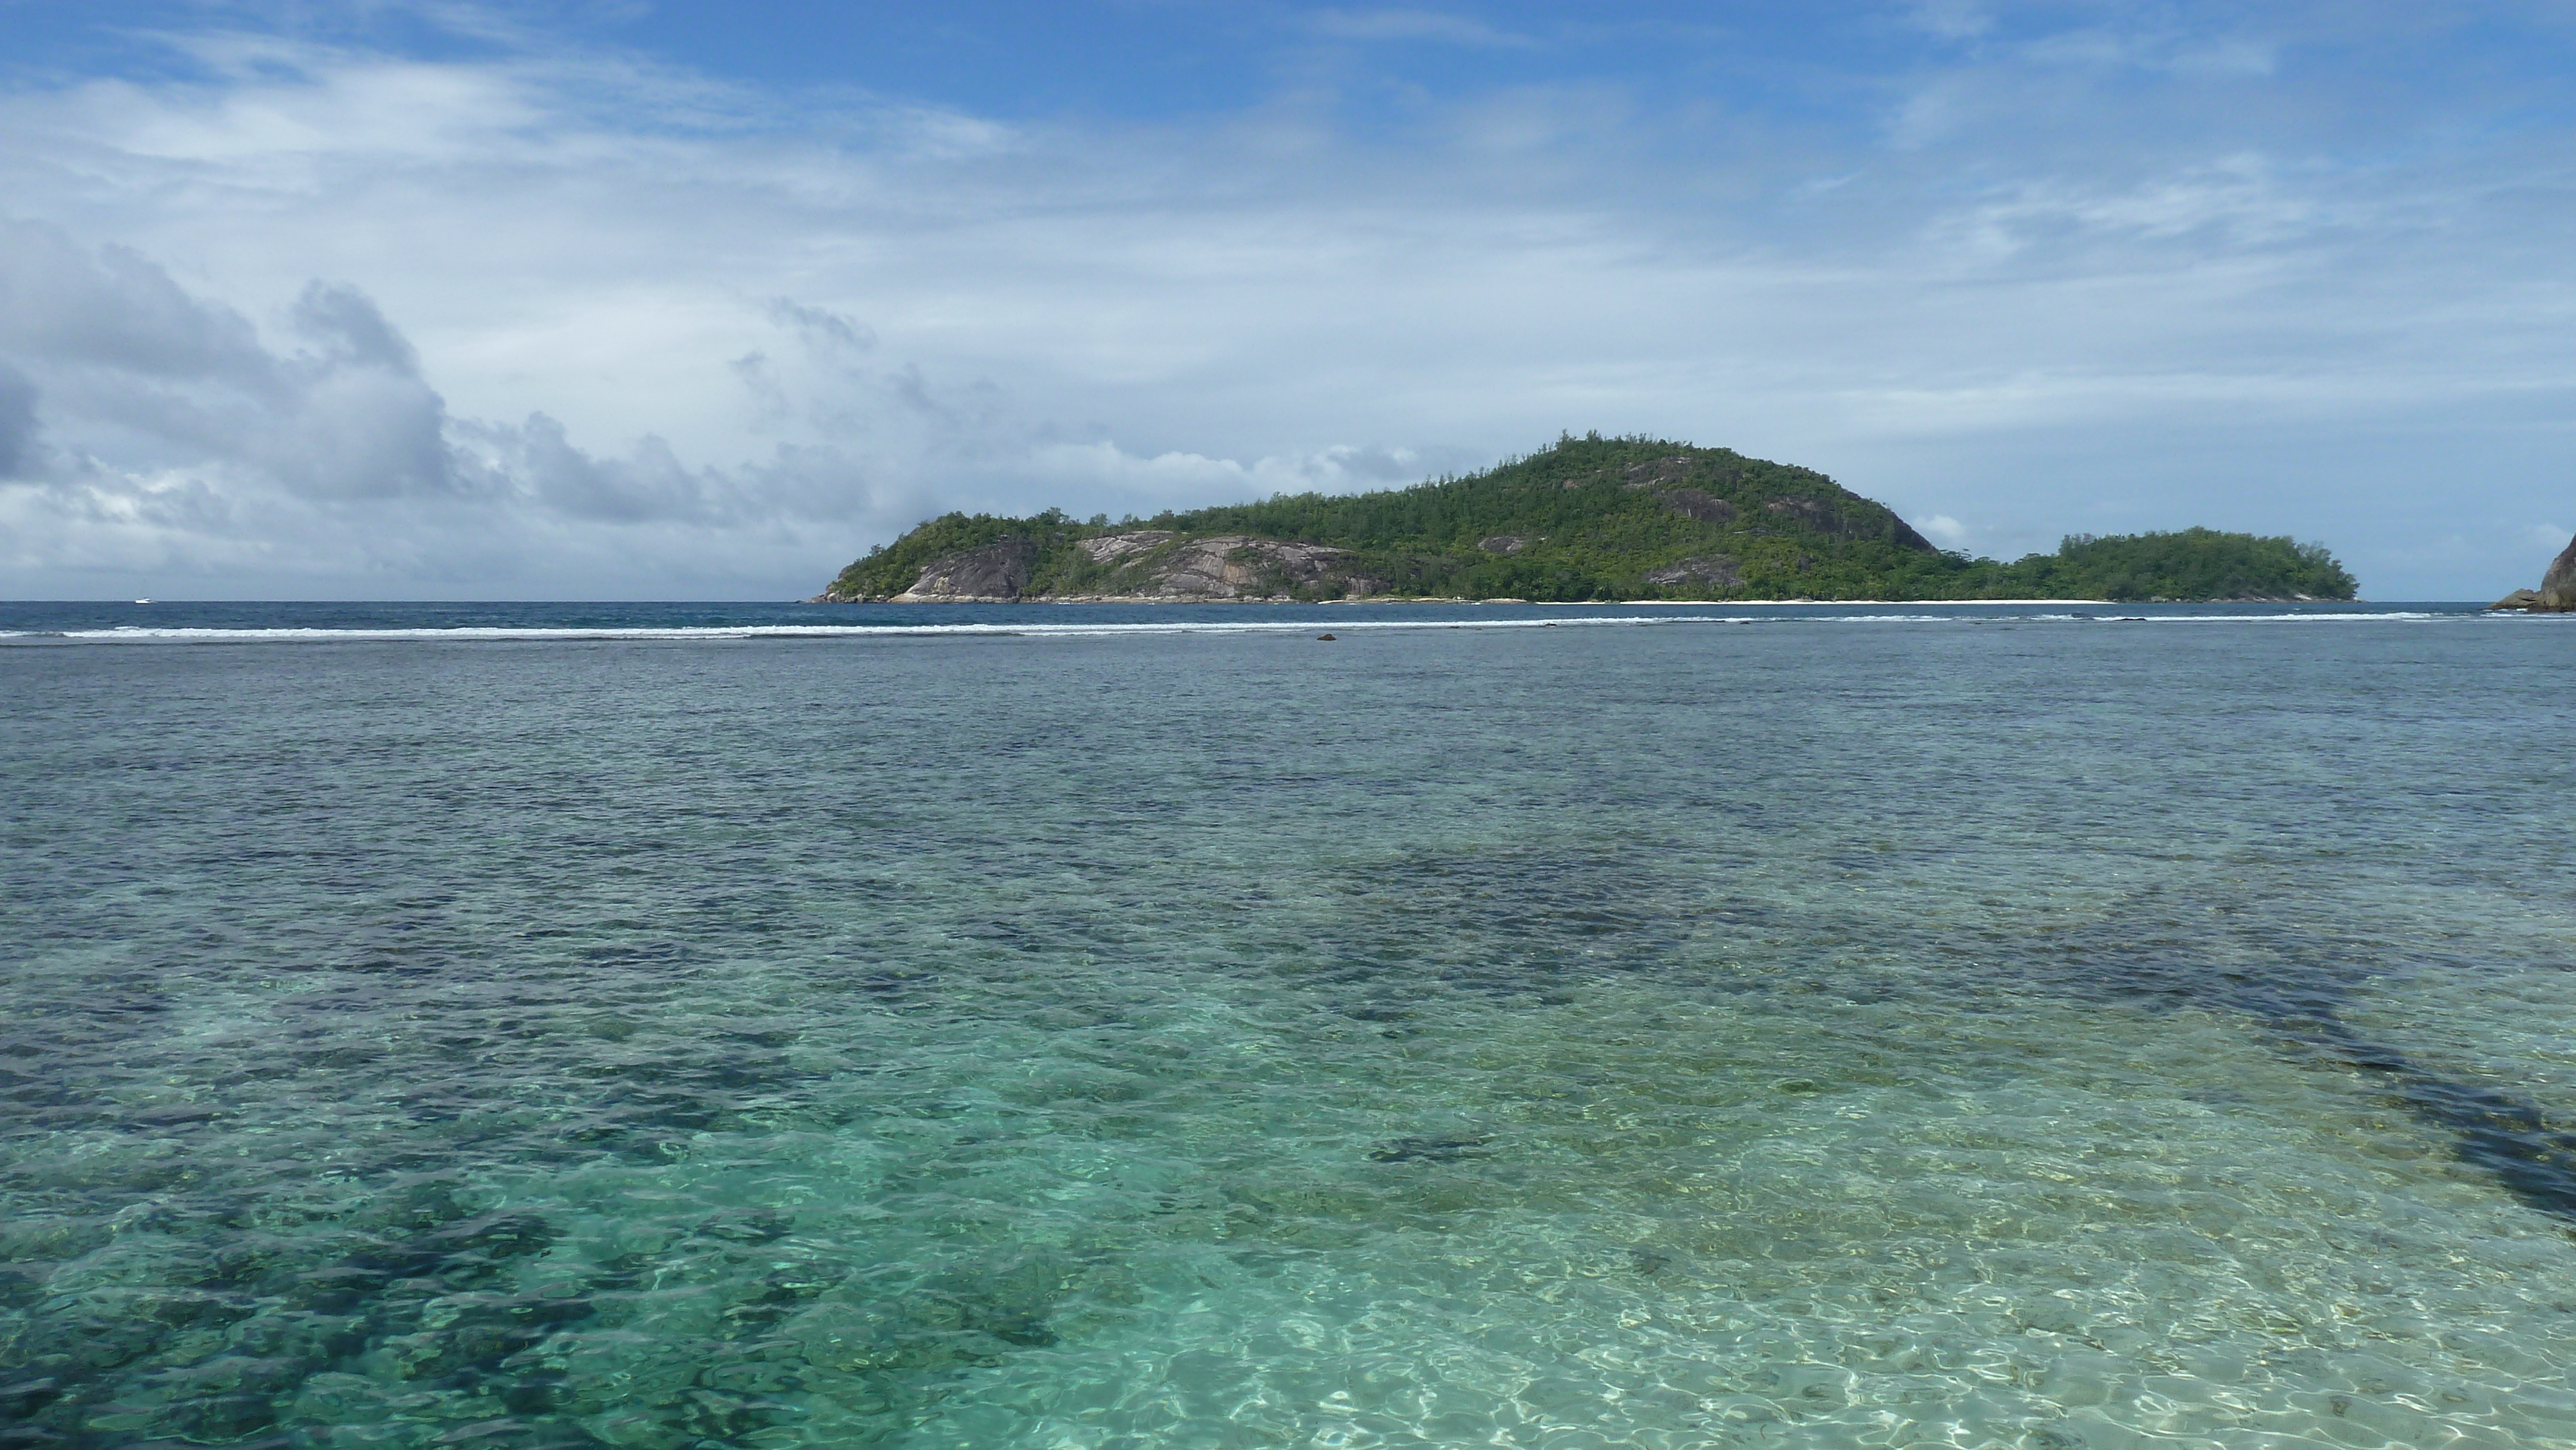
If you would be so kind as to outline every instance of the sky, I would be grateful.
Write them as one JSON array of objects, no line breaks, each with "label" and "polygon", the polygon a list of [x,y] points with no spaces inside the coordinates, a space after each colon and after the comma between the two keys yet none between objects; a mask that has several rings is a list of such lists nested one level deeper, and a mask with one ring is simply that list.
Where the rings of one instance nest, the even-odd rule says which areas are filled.
[{"label": "sky", "polygon": [[0,598],[783,599],[813,594],[848,560],[945,510],[1125,515],[1300,491],[1397,487],[1543,448],[1563,431],[1654,435],[1809,466],[1892,506],[1942,545],[2006,559],[2090,534],[2208,525],[2326,542],[2375,599],[2481,599],[2532,583],[2576,527],[2576,0],[2247,3],[1305,4],[1160,0],[877,4],[414,0],[0,0]]}]

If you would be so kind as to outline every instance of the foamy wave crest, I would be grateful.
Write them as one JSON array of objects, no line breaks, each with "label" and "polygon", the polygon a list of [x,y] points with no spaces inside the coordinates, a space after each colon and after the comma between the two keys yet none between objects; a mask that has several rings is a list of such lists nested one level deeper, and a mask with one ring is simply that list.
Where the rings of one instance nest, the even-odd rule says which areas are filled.
[{"label": "foamy wave crest", "polygon": [[1519,616],[1360,618],[1332,614],[1303,618],[908,622],[848,624],[766,623],[667,625],[469,625],[408,627],[244,626],[137,626],[0,631],[0,643],[163,644],[678,642],[1004,636],[1078,638],[1183,635],[1239,635],[1691,625],[1935,625],[2160,623],[2164,624],[2421,622],[2494,616],[2416,609],[2210,614],[2093,612],[2059,607],[2041,611],[1969,602],[1896,612],[1789,612],[1816,607],[1776,605],[1702,606],[1711,612],[1652,614],[1557,612]]},{"label": "foamy wave crest", "polygon": [[88,643],[129,644],[226,644],[336,642],[495,642],[696,641],[947,636],[1095,637],[1099,636],[1506,629],[1767,622],[1756,616],[1569,616],[1543,619],[1424,620],[1179,621],[1135,623],[981,623],[829,626],[775,625],[643,627],[578,627],[318,628],[120,627],[88,630],[0,632],[0,638],[42,638]]}]

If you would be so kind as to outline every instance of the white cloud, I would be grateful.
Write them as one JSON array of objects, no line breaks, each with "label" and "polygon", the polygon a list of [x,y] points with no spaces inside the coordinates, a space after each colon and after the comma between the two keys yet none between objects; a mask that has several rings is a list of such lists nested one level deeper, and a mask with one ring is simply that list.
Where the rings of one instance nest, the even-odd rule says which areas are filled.
[{"label": "white cloud", "polygon": [[[234,592],[804,594],[865,546],[943,507],[1126,513],[1288,490],[1401,484],[1589,428],[1673,435],[1815,465],[1933,526],[1972,517],[1984,546],[2192,521],[2328,537],[2379,593],[2475,593],[2511,550],[2440,559],[2424,551],[2425,476],[2476,481],[2437,491],[2506,541],[2564,476],[2576,301],[2560,261],[2576,188],[2556,148],[2506,131],[2403,148],[2343,146],[2301,128],[2214,122],[2186,58],[2237,42],[2186,31],[2104,53],[2133,73],[2111,97],[2073,58],[2007,45],[1984,7],[1930,6],[1915,16],[1964,56],[1876,88],[1882,139],[1729,111],[1724,99],[1606,82],[1499,88],[1419,105],[1404,130],[1354,135],[1326,107],[1279,99],[1173,125],[997,118],[880,97],[764,97],[611,56],[521,50],[494,61],[433,63],[239,37],[194,42],[213,79],[18,89],[0,102],[0,471],[0,593],[182,594],[164,575]],[[1441,11],[1334,11],[1345,38],[1477,41]]]},{"label": "white cloud", "polygon": [[1034,450],[1029,463],[1038,475],[1069,485],[1085,485],[1119,495],[1131,495],[1177,508],[1254,499],[1279,493],[1342,492],[1419,482],[1425,474],[1424,457],[1414,450],[1337,446],[1309,454],[1261,457],[1248,463],[1173,450],[1148,457],[1133,454],[1108,441],[1043,445]]},{"label": "white cloud", "polygon": [[1944,40],[1961,41],[1983,36],[1995,28],[1996,22],[1991,6],[1970,0],[1917,0],[1905,10],[1907,20],[1916,27]]},{"label": "white cloud", "polygon": [[[0,362],[0,521],[12,568],[36,571],[238,571],[311,583],[416,570],[425,581],[455,577],[456,560],[495,559],[494,531],[540,535],[577,524],[688,526],[736,530],[806,521],[849,522],[909,495],[868,490],[860,468],[827,448],[781,446],[770,459],[724,468],[685,466],[661,437],[644,433],[621,458],[592,457],[542,412],[514,425],[455,418],[421,376],[417,350],[366,295],[349,286],[309,282],[285,314],[285,347],[273,345],[237,310],[192,295],[161,268],[125,248],[86,249],[54,226],[22,222],[0,226]],[[769,313],[828,352],[867,347],[864,331],[845,317],[777,299]]]},{"label": "white cloud", "polygon": [[283,489],[315,497],[359,498],[447,492],[453,484],[441,438],[444,405],[420,378],[414,352],[364,295],[348,287],[308,284],[290,314],[298,351],[272,352],[240,313],[185,293],[163,270],[125,248],[85,249],[54,226],[0,223],[0,346],[11,355],[22,412],[44,412],[44,433],[58,451],[50,460],[34,447],[35,427],[18,425],[19,475],[77,477],[100,466],[96,456],[187,458],[257,471]]},{"label": "white cloud", "polygon": [[2277,243],[2324,227],[2364,225],[2381,208],[2365,199],[2330,200],[2316,189],[2283,181],[2267,157],[2238,153],[2113,188],[2061,179],[2030,179],[2015,183],[2007,193],[1938,216],[1928,232],[1935,240],[1979,257],[2004,258],[2052,241],[2116,237],[2161,243],[2206,230],[2242,247]]}]

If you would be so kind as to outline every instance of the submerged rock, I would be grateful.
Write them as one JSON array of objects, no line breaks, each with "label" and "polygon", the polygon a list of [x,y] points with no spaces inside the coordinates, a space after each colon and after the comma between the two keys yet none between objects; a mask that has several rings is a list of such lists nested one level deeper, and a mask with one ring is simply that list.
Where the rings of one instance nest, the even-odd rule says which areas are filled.
[{"label": "submerged rock", "polygon": [[1468,1158],[1484,1156],[1484,1145],[1490,1141],[1485,1136],[1463,1138],[1403,1137],[1376,1144],[1367,1156],[1374,1162],[1422,1162],[1449,1163]]}]

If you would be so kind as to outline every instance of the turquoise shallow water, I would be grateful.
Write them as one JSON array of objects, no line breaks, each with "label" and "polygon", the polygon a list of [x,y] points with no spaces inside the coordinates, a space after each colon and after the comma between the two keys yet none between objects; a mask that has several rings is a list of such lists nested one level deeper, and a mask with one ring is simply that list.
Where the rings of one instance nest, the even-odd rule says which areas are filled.
[{"label": "turquoise shallow water", "polygon": [[2547,726],[2576,629],[2457,615],[2108,621],[1770,611],[1770,622],[1478,628],[1348,627],[1477,619],[1473,611],[970,616],[1000,625],[1173,621],[1142,633],[753,635],[770,615],[533,620],[575,638],[400,634],[533,621],[219,615],[182,629],[306,628],[220,648],[59,638],[129,621],[12,609],[1,718],[0,1416],[18,1445],[565,1446],[2526,1446],[2576,1444],[2576,913],[2565,822],[2576,740]]}]

